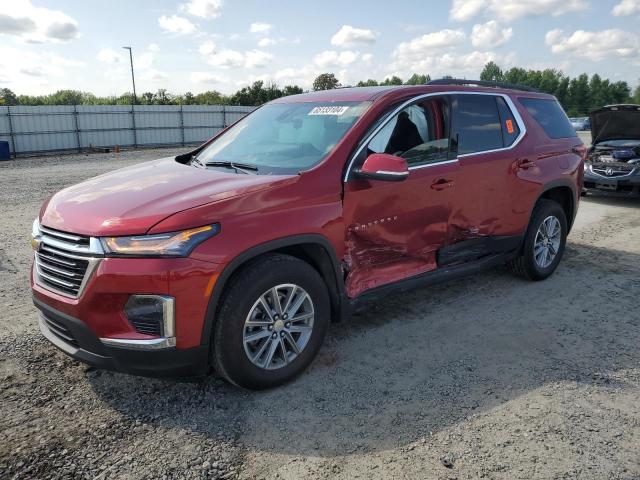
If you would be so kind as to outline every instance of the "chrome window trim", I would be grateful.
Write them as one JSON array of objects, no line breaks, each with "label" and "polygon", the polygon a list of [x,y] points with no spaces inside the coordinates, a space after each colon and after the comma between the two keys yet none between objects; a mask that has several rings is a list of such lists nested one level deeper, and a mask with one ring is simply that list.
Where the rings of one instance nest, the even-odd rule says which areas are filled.
[{"label": "chrome window trim", "polygon": [[458,162],[462,158],[472,156],[511,150],[519,144],[526,134],[527,130],[524,122],[518,110],[509,95],[501,93],[484,92],[450,91],[448,92],[442,92],[422,94],[411,98],[400,105],[375,129],[369,134],[361,145],[351,157],[349,164],[343,179],[343,183],[347,182],[352,171],[355,160],[370,141],[402,110],[413,103],[429,97],[441,97],[457,95],[478,95],[500,97],[504,99],[514,118],[519,128],[520,132],[518,136],[510,146],[497,149],[482,151],[459,155],[455,159],[407,167],[411,170]]}]

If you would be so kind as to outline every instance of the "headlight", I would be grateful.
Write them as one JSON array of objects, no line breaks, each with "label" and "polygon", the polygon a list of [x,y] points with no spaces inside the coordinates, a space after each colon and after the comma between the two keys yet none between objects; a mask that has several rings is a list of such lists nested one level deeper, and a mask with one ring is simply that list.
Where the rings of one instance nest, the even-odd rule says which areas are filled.
[{"label": "headlight", "polygon": [[160,256],[185,257],[189,255],[197,245],[220,232],[220,228],[219,224],[215,224],[177,232],[158,234],[123,237],[107,237],[101,238],[101,242],[106,254],[113,256]]}]

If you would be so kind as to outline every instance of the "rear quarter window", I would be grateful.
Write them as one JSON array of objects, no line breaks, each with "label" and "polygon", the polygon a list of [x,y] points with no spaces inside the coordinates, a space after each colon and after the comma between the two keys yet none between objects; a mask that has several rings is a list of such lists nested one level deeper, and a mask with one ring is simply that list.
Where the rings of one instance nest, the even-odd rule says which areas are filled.
[{"label": "rear quarter window", "polygon": [[520,135],[520,128],[510,108],[502,97],[496,97],[497,104],[501,122],[503,139],[505,148],[511,146]]},{"label": "rear quarter window", "polygon": [[577,137],[577,133],[571,124],[566,114],[560,105],[556,100],[549,99],[525,98],[520,97],[519,101],[525,107],[528,112],[543,129],[549,138],[556,139]]}]

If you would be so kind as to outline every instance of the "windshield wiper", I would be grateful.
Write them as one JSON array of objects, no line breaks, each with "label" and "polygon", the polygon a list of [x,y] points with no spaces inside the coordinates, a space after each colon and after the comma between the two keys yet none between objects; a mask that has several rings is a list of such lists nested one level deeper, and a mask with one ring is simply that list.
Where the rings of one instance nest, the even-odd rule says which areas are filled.
[{"label": "windshield wiper", "polygon": [[254,165],[234,162],[228,161],[211,161],[204,164],[206,166],[217,166],[230,167],[236,170],[246,174],[253,174],[258,171],[258,167]]}]

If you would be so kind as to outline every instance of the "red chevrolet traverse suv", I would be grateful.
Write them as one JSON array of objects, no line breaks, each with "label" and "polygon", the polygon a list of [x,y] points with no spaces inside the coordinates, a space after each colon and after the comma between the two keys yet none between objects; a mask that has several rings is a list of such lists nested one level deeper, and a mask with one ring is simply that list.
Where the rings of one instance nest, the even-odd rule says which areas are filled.
[{"label": "red chevrolet traverse suv", "polygon": [[31,285],[43,335],[67,354],[98,367],[144,375],[197,376],[214,369],[231,383],[251,389],[274,387],[301,373],[318,353],[331,320],[345,319],[358,302],[387,292],[451,279],[502,263],[531,280],[542,280],[554,272],[564,252],[565,240],[575,216],[582,187],[584,148],[555,97],[516,86],[445,80],[420,86],[337,89],[282,98],[268,103],[187,154],[141,164],[105,174],[60,191],[45,202],[33,227],[34,262]]}]

